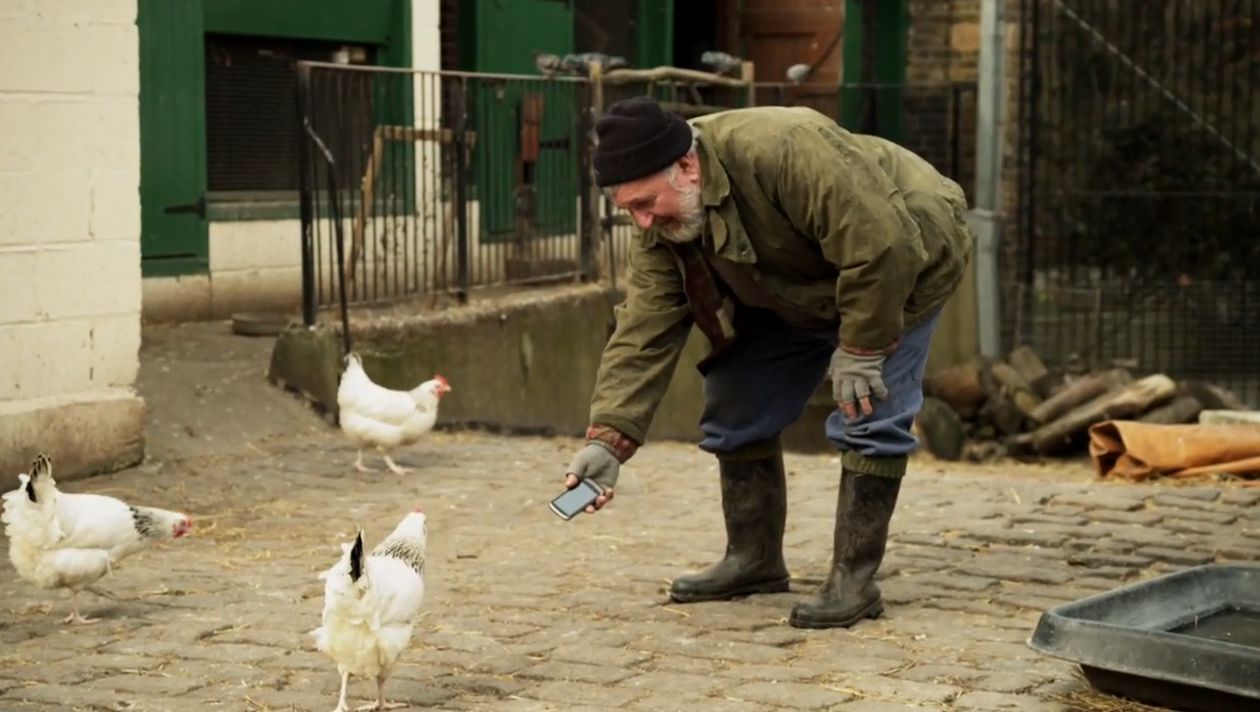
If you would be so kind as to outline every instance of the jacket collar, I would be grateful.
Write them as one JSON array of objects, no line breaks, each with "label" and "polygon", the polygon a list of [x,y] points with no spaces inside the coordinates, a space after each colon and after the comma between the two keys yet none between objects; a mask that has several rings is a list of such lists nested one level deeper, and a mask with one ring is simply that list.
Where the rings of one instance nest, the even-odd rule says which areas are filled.
[{"label": "jacket collar", "polygon": [[697,140],[697,152],[700,160],[702,181],[701,192],[703,204],[707,207],[719,206],[730,194],[730,184],[728,174],[718,159],[702,140]]}]

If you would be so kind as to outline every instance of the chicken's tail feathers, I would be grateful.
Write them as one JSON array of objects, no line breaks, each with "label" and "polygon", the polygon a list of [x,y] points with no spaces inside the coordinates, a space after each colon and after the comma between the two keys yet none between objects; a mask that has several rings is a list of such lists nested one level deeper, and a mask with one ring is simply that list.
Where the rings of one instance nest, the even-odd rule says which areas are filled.
[{"label": "chicken's tail feathers", "polygon": [[6,534],[11,538],[18,537],[44,544],[56,541],[61,534],[56,522],[56,488],[51,473],[51,459],[42,452],[32,461],[31,472],[18,474],[19,487],[0,496],[4,508],[0,516],[0,522],[4,522]]},{"label": "chicken's tail feathers", "polygon": [[364,555],[363,534],[361,529],[357,531],[355,540],[349,553],[349,561],[350,569],[349,573],[351,581],[358,582],[362,575],[364,570]]},{"label": "chicken's tail feathers", "polygon": [[52,464],[51,457],[45,453],[41,452],[34,457],[30,466],[30,473],[32,480],[36,480],[40,478],[46,478],[51,479],[52,475]]},{"label": "chicken's tail feathers", "polygon": [[51,488],[56,486],[52,476],[52,464],[50,456],[40,451],[33,459],[30,466],[29,476],[25,480],[23,488],[29,501],[33,503],[38,503],[51,492]]}]

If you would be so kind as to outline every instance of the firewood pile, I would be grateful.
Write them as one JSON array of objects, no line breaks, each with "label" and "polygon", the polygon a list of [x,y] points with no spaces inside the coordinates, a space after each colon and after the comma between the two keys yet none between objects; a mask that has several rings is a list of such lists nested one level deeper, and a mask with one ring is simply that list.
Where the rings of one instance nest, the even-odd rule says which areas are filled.
[{"label": "firewood pile", "polygon": [[1080,455],[1086,453],[1089,426],[1105,420],[1121,419],[1163,424],[1195,423],[1203,410],[1248,410],[1247,406],[1229,391],[1208,382],[1189,380],[1178,382],[1163,374],[1135,376],[1137,363],[1115,362],[1109,368],[1089,370],[1080,367],[1049,370],[1030,347],[1015,348],[1005,359],[977,359],[936,371],[925,379],[925,403],[915,425],[924,447],[941,459],[982,461],[1004,456],[1023,457]]}]

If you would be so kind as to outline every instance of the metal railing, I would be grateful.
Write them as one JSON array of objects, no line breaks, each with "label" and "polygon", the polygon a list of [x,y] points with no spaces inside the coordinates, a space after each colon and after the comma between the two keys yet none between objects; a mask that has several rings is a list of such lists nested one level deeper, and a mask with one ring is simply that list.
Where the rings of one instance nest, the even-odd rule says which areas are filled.
[{"label": "metal railing", "polygon": [[589,272],[591,246],[583,237],[582,189],[586,182],[585,107],[589,105],[587,82],[577,79],[439,72],[300,62],[298,98],[304,138],[300,145],[302,213],[306,319],[311,322],[317,309],[344,301],[350,304],[379,304],[422,294],[451,293],[463,298],[472,287],[577,278]]},{"label": "metal railing", "polygon": [[1260,104],[1255,101],[1260,85],[1254,56],[1260,49],[1260,0],[1170,0],[1164,3],[1117,3],[1100,0],[1022,0],[1022,37],[1018,244],[1006,271],[1018,300],[1006,315],[1008,339],[1035,346],[1051,364],[1075,360],[1096,366],[1122,359],[1144,372],[1163,371],[1176,378],[1210,379],[1232,388],[1254,405],[1260,404],[1260,225]]}]

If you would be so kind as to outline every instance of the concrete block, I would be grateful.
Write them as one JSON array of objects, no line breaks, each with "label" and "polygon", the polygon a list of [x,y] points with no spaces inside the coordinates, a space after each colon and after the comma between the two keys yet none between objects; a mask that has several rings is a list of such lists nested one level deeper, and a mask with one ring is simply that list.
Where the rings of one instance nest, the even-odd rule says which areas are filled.
[{"label": "concrete block", "polygon": [[[4,298],[0,300],[0,325],[33,321],[37,316],[40,284],[37,275],[36,267],[38,253],[33,249],[0,249],[0,275],[4,275]],[[3,361],[8,361],[7,356]]]},{"label": "concrete block", "polygon": [[211,285],[209,275],[189,275],[174,277],[150,277],[142,279],[142,318],[145,323],[206,320],[210,318],[211,300]]},{"label": "concrete block", "polygon": [[5,136],[5,141],[0,142],[0,164],[5,167],[6,173],[33,172],[37,164],[46,169],[27,148],[24,144],[33,140],[37,132],[33,125],[35,117],[35,103],[25,98],[16,98],[0,93],[0,135]]},{"label": "concrete block", "polygon": [[90,165],[97,170],[140,170],[140,134],[138,94],[123,96],[98,96],[90,99],[88,109],[91,113],[91,121],[87,122],[78,150],[82,151],[80,165]]},{"label": "concrete block", "polygon": [[110,317],[99,317],[92,328],[92,363],[90,374],[95,388],[130,387],[135,383],[139,366],[139,352],[141,344],[141,325],[138,308],[132,313]]},{"label": "concrete block", "polygon": [[104,97],[96,96],[17,98],[0,95],[0,134],[6,137],[0,145],[0,164],[10,171],[51,172],[80,169],[85,165],[98,170],[123,169],[139,170],[139,112],[137,96]]},{"label": "concrete block", "polygon": [[56,319],[88,316],[138,313],[140,306],[140,264],[139,242],[84,243],[43,250],[39,253],[38,268],[40,283],[40,312],[45,318]]},{"label": "concrete block", "polygon": [[60,482],[72,481],[96,473],[118,470],[139,463],[144,457],[143,433],[145,409],[144,401],[129,389],[110,389],[83,393],[72,397],[0,403],[0,476],[7,481],[19,472],[27,471],[31,458],[38,452],[45,452],[53,458],[55,477]]},{"label": "concrete block", "polygon": [[1248,425],[1260,427],[1260,411],[1216,410],[1204,410],[1199,413],[1199,423],[1206,425]]},{"label": "concrete block", "polygon": [[140,173],[138,167],[132,169],[102,170],[94,171],[91,177],[90,204],[89,211],[90,237],[96,241],[110,241],[139,242],[141,232]]},{"label": "concrete block", "polygon": [[[512,431],[580,435],[588,424],[589,404],[613,306],[619,295],[598,284],[532,291],[449,309],[408,314],[400,309],[374,318],[360,309],[352,313],[353,348],[360,353],[370,376],[388,388],[409,388],[441,372],[454,387],[440,409],[439,423],[485,425]],[[340,330],[335,320],[311,329],[292,327],[277,338],[268,378],[300,393],[313,402],[317,409],[335,418],[337,385],[342,367]],[[695,366],[705,349],[703,337],[693,330],[670,386],[649,429],[648,440],[673,439],[696,442],[700,436],[698,421],[703,406],[702,380]],[[822,424],[834,408],[821,386],[802,418],[783,435],[786,448],[802,451],[829,450]]]},{"label": "concrete block", "polygon": [[236,312],[257,311],[291,313],[296,314],[300,311],[302,289],[300,266],[267,269],[239,270],[211,274],[211,297],[210,318],[229,318]]},{"label": "concrete block", "polygon": [[280,267],[301,267],[301,223],[297,220],[257,221],[239,221],[211,222],[209,228],[210,269],[212,274],[228,271]]},{"label": "concrete block", "polygon": [[[0,172],[0,194],[5,197],[6,209],[0,212],[0,247],[90,240],[90,223],[89,174],[80,167],[53,171]],[[7,153],[7,149],[0,145],[0,157]]]},{"label": "concrete block", "polygon": [[[0,18],[0,35],[6,39],[0,46],[0,65],[7,70],[0,74],[0,91],[47,93],[51,92],[134,96],[138,95],[139,69],[138,33],[135,24],[78,22],[58,8],[44,11],[41,16]],[[86,9],[92,3],[81,3]]]},{"label": "concrete block", "polygon": [[68,2],[64,1],[53,4],[46,0],[5,0],[0,6],[0,19],[13,19],[47,21],[64,25],[85,24],[127,24],[134,25],[137,15],[137,0],[80,0]]},{"label": "concrete block", "polygon": [[4,354],[5,368],[0,370],[0,400],[44,398],[87,391],[92,388],[91,367],[92,361],[91,320],[65,320],[0,327],[0,354]]}]

